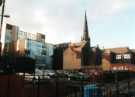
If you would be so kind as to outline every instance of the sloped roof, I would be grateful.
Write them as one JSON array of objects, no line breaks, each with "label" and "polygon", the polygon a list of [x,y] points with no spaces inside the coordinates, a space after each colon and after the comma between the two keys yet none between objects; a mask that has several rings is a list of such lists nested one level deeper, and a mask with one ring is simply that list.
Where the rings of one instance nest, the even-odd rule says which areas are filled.
[{"label": "sloped roof", "polygon": [[130,51],[128,47],[120,47],[116,48],[109,48],[104,50],[105,53],[112,53],[110,52],[119,53],[128,53]]},{"label": "sloped roof", "polygon": [[135,53],[135,49],[129,49],[134,53]]}]

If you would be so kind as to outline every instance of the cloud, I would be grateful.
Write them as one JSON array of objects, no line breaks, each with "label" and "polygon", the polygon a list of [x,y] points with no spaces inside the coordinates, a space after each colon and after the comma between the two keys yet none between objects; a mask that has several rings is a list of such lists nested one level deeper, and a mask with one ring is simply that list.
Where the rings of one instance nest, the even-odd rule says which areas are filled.
[{"label": "cloud", "polygon": [[132,5],[132,7],[135,5],[133,0],[5,0],[7,1],[6,8],[6,13],[10,14],[11,15],[11,19],[15,24],[21,26],[19,27],[25,31],[32,32],[41,32],[46,34],[47,40],[47,41],[51,42],[56,43],[64,41],[72,41],[70,40],[76,41],[80,41],[83,29],[84,10],[86,9],[89,23],[89,28],[91,33],[91,24],[93,24],[98,21],[104,19],[108,16],[112,16],[117,14],[129,8],[129,5]]},{"label": "cloud", "polygon": [[91,18],[91,19],[95,21],[95,20],[100,19],[101,19],[107,16],[111,16],[123,11],[128,7],[128,2],[125,0],[96,0],[96,1],[93,5],[92,7],[87,6],[89,7],[87,8],[89,11],[89,15]]}]

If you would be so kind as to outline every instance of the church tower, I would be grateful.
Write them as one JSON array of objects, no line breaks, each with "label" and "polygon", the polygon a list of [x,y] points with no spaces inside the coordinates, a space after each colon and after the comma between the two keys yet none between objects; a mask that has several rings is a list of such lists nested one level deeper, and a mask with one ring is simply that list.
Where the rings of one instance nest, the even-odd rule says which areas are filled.
[{"label": "church tower", "polygon": [[82,40],[83,41],[87,42],[86,43],[82,50],[81,57],[81,65],[84,66],[89,66],[91,63],[91,59],[90,61],[91,57],[91,52],[90,39],[89,35],[88,26],[86,13],[85,11],[84,25],[83,33]]},{"label": "church tower", "polygon": [[90,40],[88,27],[87,18],[86,11],[85,13],[84,24],[84,28],[83,32],[82,41],[84,40],[89,43],[90,46]]}]

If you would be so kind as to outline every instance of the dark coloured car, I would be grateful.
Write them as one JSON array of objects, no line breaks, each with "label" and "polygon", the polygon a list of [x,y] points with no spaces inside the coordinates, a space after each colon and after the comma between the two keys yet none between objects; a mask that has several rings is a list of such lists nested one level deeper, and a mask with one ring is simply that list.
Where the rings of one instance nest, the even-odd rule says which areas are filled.
[{"label": "dark coloured car", "polygon": [[89,80],[89,76],[86,75],[86,74],[79,72],[75,72],[77,73],[71,73],[69,76],[69,77],[71,80],[75,80],[86,81],[87,80],[88,81]]}]

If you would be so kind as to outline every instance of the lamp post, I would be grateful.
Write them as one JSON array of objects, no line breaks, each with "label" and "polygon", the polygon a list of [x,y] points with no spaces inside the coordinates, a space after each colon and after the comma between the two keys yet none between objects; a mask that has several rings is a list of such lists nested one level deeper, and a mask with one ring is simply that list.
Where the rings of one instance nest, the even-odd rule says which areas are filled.
[{"label": "lamp post", "polygon": [[[11,16],[6,14],[4,15],[2,16],[4,17],[9,18]],[[0,15],[1,16],[3,15]]]},{"label": "lamp post", "polygon": [[3,4],[2,5],[2,11],[1,16],[2,14],[1,21],[1,27],[3,23],[3,19],[5,7],[5,0],[2,0]]},{"label": "lamp post", "polygon": [[3,20],[4,14],[5,2],[5,0],[2,0],[1,2],[2,6],[1,19],[0,32],[0,53],[2,54],[1,50],[2,50],[1,35],[2,31]]},{"label": "lamp post", "polygon": [[11,16],[7,15],[4,15],[5,7],[5,0],[0,0],[2,7],[1,15],[0,16],[1,16],[1,20],[0,31],[0,56],[2,53],[2,49],[1,36],[2,32],[3,20],[4,17],[9,18]]}]

